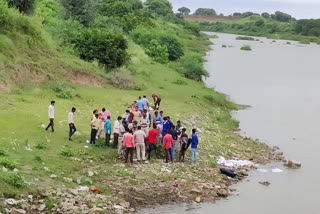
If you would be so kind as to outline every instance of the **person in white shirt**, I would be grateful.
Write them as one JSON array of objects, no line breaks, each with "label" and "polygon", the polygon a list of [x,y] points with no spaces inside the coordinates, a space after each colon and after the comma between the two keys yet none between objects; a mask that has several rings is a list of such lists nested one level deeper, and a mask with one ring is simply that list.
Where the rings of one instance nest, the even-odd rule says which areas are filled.
[{"label": "person in white shirt", "polygon": [[145,97],[147,96],[143,96],[142,103],[143,101],[143,109],[148,111],[149,109],[149,102],[147,98]]},{"label": "person in white shirt", "polygon": [[54,107],[55,101],[51,101],[51,104],[48,109],[49,122],[50,120],[49,124],[45,130],[47,131],[51,126],[52,133],[53,131],[54,133]]},{"label": "person in white shirt", "polygon": [[71,111],[70,113],[69,111],[68,117],[69,131],[70,129],[69,134],[69,138],[70,142],[72,140],[71,138],[76,131],[77,131],[75,126],[74,123],[74,113],[76,112],[76,108],[74,106]]},{"label": "person in white shirt", "polygon": [[121,115],[120,117],[119,115],[116,121],[115,121],[113,129],[114,137],[113,147],[115,150],[118,146],[118,143],[120,131],[120,123],[122,119]]},{"label": "person in white shirt", "polygon": [[134,133],[134,139],[136,147],[137,153],[137,157],[138,161],[142,161],[141,160],[140,154],[142,153],[142,160],[144,161],[146,160],[145,153],[145,141],[144,143],[146,136],[145,131],[144,133],[141,129],[141,126],[138,126],[138,130]]},{"label": "person in white shirt", "polygon": [[125,119],[126,122],[129,122],[130,111],[129,110],[125,110],[127,111],[123,114],[122,118]]}]

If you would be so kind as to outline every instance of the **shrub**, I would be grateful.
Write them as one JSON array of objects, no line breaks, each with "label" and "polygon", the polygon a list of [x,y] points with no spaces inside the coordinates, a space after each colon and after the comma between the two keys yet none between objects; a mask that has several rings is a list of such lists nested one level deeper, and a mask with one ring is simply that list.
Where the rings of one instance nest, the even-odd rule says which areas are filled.
[{"label": "shrub", "polygon": [[19,163],[16,161],[11,160],[7,158],[3,158],[1,159],[0,160],[0,165],[1,165],[7,168],[12,170],[19,167]]},{"label": "shrub", "polygon": [[180,43],[176,37],[169,35],[161,35],[159,39],[159,43],[162,45],[166,45],[168,50],[168,55],[169,53],[168,59],[171,61],[176,61],[176,60],[181,58],[184,54],[183,47],[181,43]]},{"label": "shrub", "polygon": [[160,45],[156,40],[152,40],[148,46],[145,50],[146,54],[150,56],[154,61],[165,64],[166,63],[168,62],[168,58],[169,54],[168,55],[168,50],[167,46],[163,45]]},{"label": "shrub", "polygon": [[34,0],[7,0],[9,8],[10,7],[12,7],[18,9],[20,13],[30,13],[33,9],[34,4]]},{"label": "shrub", "polygon": [[122,71],[117,71],[110,73],[112,85],[117,88],[124,89],[132,89],[134,85],[134,82],[132,76],[127,73],[126,73]]},{"label": "shrub", "polygon": [[182,63],[185,70],[185,76],[188,78],[193,79],[197,81],[201,81],[202,80],[202,76],[206,76],[205,77],[209,76],[208,72],[204,69],[202,57],[198,56],[187,56],[182,59]]},{"label": "shrub", "polygon": [[217,93],[213,93],[213,94],[206,95],[205,94],[204,99],[208,101],[212,104],[219,105],[217,106],[222,106],[222,107],[227,105],[227,101],[225,97],[221,94]]},{"label": "shrub", "polygon": [[53,91],[54,93],[55,91],[55,93],[58,98],[65,99],[71,99],[73,96],[73,90],[64,84],[49,84],[49,89]]},{"label": "shrub", "polygon": [[252,41],[256,40],[252,37],[242,36],[238,36],[240,37],[236,37],[236,40],[244,40]]},{"label": "shrub", "polygon": [[7,154],[7,153],[4,149],[0,149],[0,156],[6,156]]},{"label": "shrub", "polygon": [[48,146],[44,143],[40,143],[36,145],[35,148],[38,149],[46,149],[47,147]]},{"label": "shrub", "polygon": [[252,50],[250,46],[248,45],[244,45],[246,46],[243,46],[239,49],[242,50],[247,51],[251,51]]},{"label": "shrub", "polygon": [[228,47],[224,44],[223,43],[222,48],[226,48]]},{"label": "shrub", "polygon": [[24,187],[25,185],[25,179],[23,175],[24,174],[18,173],[10,173],[8,177],[6,178],[6,182],[12,186],[19,188]]},{"label": "shrub", "polygon": [[177,80],[172,83],[179,85],[186,85],[188,84],[184,81],[179,79]]},{"label": "shrub", "polygon": [[70,150],[72,149],[63,149],[60,154],[67,157],[73,157],[74,155],[73,151]]},{"label": "shrub", "polygon": [[108,69],[119,67],[126,63],[129,59],[129,56],[127,52],[128,45],[127,42],[121,34],[117,34],[105,32],[98,29],[85,29],[75,43],[75,47],[78,51],[80,55],[80,58],[89,61],[97,60],[100,64],[104,66]]},{"label": "shrub", "polygon": [[166,16],[168,14],[173,14],[172,7],[171,3],[167,0],[146,0],[145,3],[147,10],[158,15]]},{"label": "shrub", "polygon": [[39,156],[35,156],[35,158],[34,159],[39,162],[43,162],[43,159]]},{"label": "shrub", "polygon": [[184,30],[185,29],[189,31],[193,34],[197,36],[200,36],[200,29],[199,25],[190,23],[187,22],[184,26]]}]

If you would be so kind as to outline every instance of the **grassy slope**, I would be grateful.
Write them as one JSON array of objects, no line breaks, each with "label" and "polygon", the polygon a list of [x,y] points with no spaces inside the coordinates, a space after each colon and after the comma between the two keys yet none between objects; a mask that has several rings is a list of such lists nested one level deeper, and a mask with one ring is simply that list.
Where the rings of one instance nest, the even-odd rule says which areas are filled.
[{"label": "grassy slope", "polygon": [[[6,183],[7,173],[0,173],[0,195],[13,196],[23,192],[35,192],[42,188],[53,187],[64,184],[68,186],[76,186],[75,182],[65,182],[62,177],[72,178],[74,181],[81,177],[81,184],[89,184],[88,169],[96,171],[100,173],[92,179],[95,185],[103,189],[108,193],[110,183],[129,180],[130,185],[137,186],[148,183],[152,184],[155,180],[187,179],[192,186],[199,178],[207,182],[220,181],[225,178],[218,174],[218,169],[215,164],[216,158],[221,155],[228,157],[252,158],[257,162],[261,161],[262,154],[268,149],[264,146],[248,139],[243,139],[232,132],[238,124],[230,118],[230,109],[234,108],[234,104],[227,102],[225,96],[205,87],[203,83],[190,80],[183,77],[175,71],[176,64],[163,65],[153,62],[144,52],[142,48],[130,41],[129,50],[132,58],[128,68],[134,76],[136,83],[143,85],[143,91],[127,90],[119,90],[105,83],[102,88],[92,87],[85,87],[72,83],[73,90],[77,95],[71,99],[60,99],[45,85],[71,81],[67,76],[68,72],[79,71],[87,72],[100,78],[106,78],[102,71],[96,64],[83,62],[75,57],[60,52],[54,43],[46,40],[39,46],[30,48],[25,40],[28,35],[13,32],[0,34],[8,40],[2,48],[9,44],[14,54],[0,57],[1,74],[5,83],[14,85],[14,79],[15,73],[27,68],[26,75],[36,71],[46,75],[42,80],[43,84],[34,84],[31,80],[38,75],[33,75],[25,81],[23,86],[15,85],[20,88],[9,92],[1,92],[0,115],[0,148],[6,152],[6,156],[0,156],[0,160],[7,159],[18,162],[20,172],[24,174],[26,181],[30,182],[34,177],[41,180],[23,188],[16,188]],[[157,173],[161,171],[161,160],[152,160],[151,165],[144,165],[144,169],[128,168],[118,163],[114,150],[100,146],[103,142],[88,149],[84,148],[90,132],[89,121],[92,109],[106,107],[112,111],[113,119],[124,112],[127,106],[140,95],[147,95],[149,99],[152,93],[159,93],[162,97],[161,109],[175,121],[180,119],[185,126],[189,128],[194,124],[202,130],[200,137],[199,156],[200,162],[196,165],[185,164],[183,168],[178,163],[172,166],[176,171],[170,175]],[[41,123],[47,125],[47,108],[51,99],[56,99],[56,133],[47,132],[41,127]],[[193,49],[202,54],[208,47],[208,42],[205,37],[197,38],[193,36],[188,36],[184,40],[187,52]],[[68,142],[68,135],[67,114],[72,106],[76,107],[75,123],[79,133],[72,142]],[[69,157],[61,155],[62,150],[82,160],[73,160]],[[212,103],[203,97],[207,95],[212,95]],[[95,86],[94,78],[90,76],[87,80]],[[181,80],[186,83],[182,85],[175,84],[175,80]],[[36,145],[46,145],[44,149],[37,149]],[[57,179],[50,179],[51,174],[57,174]],[[25,151],[26,146],[31,146],[32,151]],[[49,171],[45,171],[44,167],[48,167]],[[188,161],[190,156],[189,151],[187,155]],[[171,188],[171,182],[167,188]]]}]

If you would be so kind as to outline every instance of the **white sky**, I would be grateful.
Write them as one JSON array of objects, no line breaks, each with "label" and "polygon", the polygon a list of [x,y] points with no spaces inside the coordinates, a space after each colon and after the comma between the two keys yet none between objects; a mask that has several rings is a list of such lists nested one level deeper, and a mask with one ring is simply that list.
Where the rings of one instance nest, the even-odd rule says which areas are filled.
[{"label": "white sky", "polygon": [[172,4],[175,11],[180,7],[185,6],[189,8],[194,12],[197,8],[202,7],[207,8],[211,8],[215,9],[217,13],[222,13],[225,15],[229,15],[235,12],[243,12],[250,11],[259,13],[266,12],[273,13],[279,10],[290,14],[294,17],[299,19],[306,18],[320,18],[320,0],[169,0]]}]

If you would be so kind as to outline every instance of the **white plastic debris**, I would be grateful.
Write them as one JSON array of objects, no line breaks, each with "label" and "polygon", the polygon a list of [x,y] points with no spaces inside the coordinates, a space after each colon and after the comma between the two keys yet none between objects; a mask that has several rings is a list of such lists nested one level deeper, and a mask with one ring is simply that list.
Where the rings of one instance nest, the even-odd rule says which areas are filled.
[{"label": "white plastic debris", "polygon": [[89,187],[85,186],[79,186],[78,189],[80,191],[89,191]]},{"label": "white plastic debris", "polygon": [[3,166],[2,171],[4,172],[8,172],[8,169],[7,168]]},{"label": "white plastic debris", "polygon": [[91,177],[94,175],[94,172],[90,171],[88,171],[88,176]]},{"label": "white plastic debris", "polygon": [[46,128],[46,125],[45,124],[41,124],[41,128]]},{"label": "white plastic debris", "polygon": [[89,146],[84,146],[84,148],[89,148]]},{"label": "white plastic debris", "polygon": [[44,167],[45,172],[46,171],[49,171],[48,167]]},{"label": "white plastic debris", "polygon": [[90,143],[90,141],[88,140],[86,140],[86,143]]},{"label": "white plastic debris", "polygon": [[245,160],[239,160],[235,159],[227,160],[223,157],[222,156],[217,160],[217,164],[226,166],[227,167],[239,167],[248,166],[252,166],[256,165],[251,161]]},{"label": "white plastic debris", "polygon": [[27,147],[29,146],[25,147],[25,150],[28,151],[32,151],[31,147]]},{"label": "white plastic debris", "polygon": [[54,174],[52,174],[51,173],[50,178],[56,178],[58,176]]},{"label": "white plastic debris", "polygon": [[280,173],[284,171],[283,170],[276,168],[271,170],[273,171],[272,172],[276,173]]},{"label": "white plastic debris", "polygon": [[14,168],[13,172],[18,172],[20,171],[16,168]]},{"label": "white plastic debris", "polygon": [[16,205],[20,202],[14,199],[10,198],[8,200],[7,198],[4,202],[5,204],[10,205]]}]

